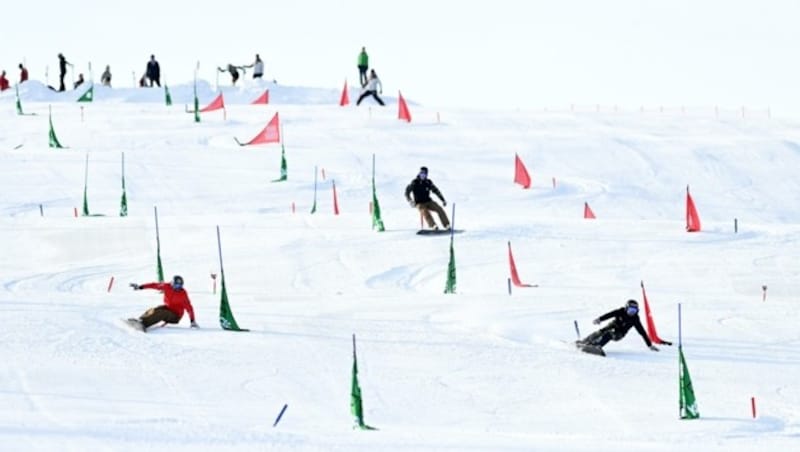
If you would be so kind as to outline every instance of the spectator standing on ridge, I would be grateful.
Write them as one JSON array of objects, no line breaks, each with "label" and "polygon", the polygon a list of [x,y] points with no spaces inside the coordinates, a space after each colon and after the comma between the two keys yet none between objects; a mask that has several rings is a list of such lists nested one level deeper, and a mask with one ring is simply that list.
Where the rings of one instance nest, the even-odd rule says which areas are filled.
[{"label": "spectator standing on ridge", "polygon": [[61,53],[58,54],[59,64],[59,91],[61,92],[65,91],[64,77],[66,76],[67,66],[74,66],[66,60],[65,56]]},{"label": "spectator standing on ridge", "polygon": [[369,80],[365,86],[365,90],[359,97],[356,103],[357,107],[366,96],[372,95],[375,100],[382,106],[386,105],[378,95],[378,93],[382,93],[382,84],[373,68],[370,72]]},{"label": "spectator standing on ridge", "polygon": [[20,83],[22,83],[28,80],[29,76],[28,70],[24,66],[21,62],[18,66],[20,70]]},{"label": "spectator standing on ridge", "polygon": [[151,55],[150,59],[147,64],[146,69],[146,75],[149,80],[149,86],[152,87],[154,83],[160,87],[160,65],[156,60],[154,55]]},{"label": "spectator standing on ridge", "polygon": [[154,282],[143,284],[130,283],[133,290],[151,289],[160,290],[163,294],[163,304],[159,306],[149,309],[137,319],[128,319],[132,321],[138,320],[139,325],[143,332],[149,327],[157,323],[162,322],[173,324],[179,323],[183,316],[184,312],[188,312],[192,328],[198,328],[195,318],[194,311],[187,292],[183,287],[184,281],[181,276],[175,275],[171,282]]},{"label": "spectator standing on ridge", "polygon": [[101,76],[101,85],[111,87],[111,80],[112,76],[110,71],[110,67],[108,64]]},{"label": "spectator standing on ridge", "polygon": [[4,91],[8,89],[9,89],[9,81],[6,77],[6,72],[4,69],[0,74],[0,92]]},{"label": "spectator standing on ridge", "polygon": [[255,62],[250,65],[244,66],[246,68],[253,68],[254,72],[253,73],[253,79],[262,78],[264,73],[264,65],[261,59],[259,54],[255,54]]},{"label": "spectator standing on ridge", "polygon": [[364,46],[359,54],[358,59],[357,66],[359,70],[360,83],[362,87],[365,87],[368,81],[367,74],[367,70],[369,66],[368,61],[368,55]]},{"label": "spectator standing on ridge", "polygon": [[409,183],[405,190],[405,197],[410,206],[419,210],[429,227],[435,230],[439,229],[434,220],[430,212],[433,211],[437,214],[444,229],[449,229],[450,225],[447,215],[443,208],[431,198],[430,193],[433,192],[441,200],[443,205],[446,206],[446,201],[440,191],[435,185],[432,180],[428,179],[428,168],[423,166],[416,177]]}]

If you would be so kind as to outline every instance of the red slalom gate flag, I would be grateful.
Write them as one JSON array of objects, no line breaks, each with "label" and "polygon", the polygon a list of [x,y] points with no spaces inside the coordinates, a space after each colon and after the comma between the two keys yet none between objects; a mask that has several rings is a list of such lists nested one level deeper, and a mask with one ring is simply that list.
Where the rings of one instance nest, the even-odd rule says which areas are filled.
[{"label": "red slalom gate flag", "polygon": [[692,198],[689,192],[689,188],[687,184],[686,195],[686,230],[689,232],[699,232],[701,229],[701,224],[699,216],[696,208]]},{"label": "red slalom gate flag", "polygon": [[508,255],[510,268],[511,278],[512,283],[517,287],[537,287],[537,285],[534,285],[522,283],[519,277],[513,256],[510,241],[508,243]]},{"label": "red slalom gate flag", "polygon": [[224,101],[222,92],[210,103],[210,104],[200,110],[201,113],[208,112],[216,110],[225,108]]},{"label": "red slalom gate flag", "polygon": [[273,117],[261,132],[248,142],[244,143],[240,142],[235,136],[234,139],[240,146],[268,143],[276,143],[280,142],[280,136],[279,115],[277,111]]},{"label": "red slalom gate flag", "polygon": [[585,202],[584,211],[584,219],[596,219],[595,215],[590,207],[589,208],[588,202]]},{"label": "red slalom gate flag", "polygon": [[515,168],[514,183],[520,184],[524,189],[528,189],[531,185],[531,179],[527,170],[525,166],[517,154],[515,154]]},{"label": "red slalom gate flag", "polygon": [[672,345],[672,343],[662,339],[658,336],[652,316],[645,290],[643,283],[643,281],[640,282],[643,296],[643,302],[645,310],[647,332],[651,342],[655,344]]},{"label": "red slalom gate flag", "polygon": [[252,104],[268,104],[269,102],[269,90],[265,90],[265,92],[251,103]]},{"label": "red slalom gate flag", "polygon": [[343,89],[341,95],[339,105],[341,106],[345,106],[349,104],[349,99],[347,81],[345,80]]},{"label": "red slalom gate flag", "polygon": [[398,108],[398,119],[408,121],[406,122],[411,122],[411,116],[407,104],[400,91],[399,93]]},{"label": "red slalom gate flag", "polygon": [[334,215],[339,215],[339,210],[338,199],[336,189],[335,182],[333,179],[332,181],[333,201]]}]

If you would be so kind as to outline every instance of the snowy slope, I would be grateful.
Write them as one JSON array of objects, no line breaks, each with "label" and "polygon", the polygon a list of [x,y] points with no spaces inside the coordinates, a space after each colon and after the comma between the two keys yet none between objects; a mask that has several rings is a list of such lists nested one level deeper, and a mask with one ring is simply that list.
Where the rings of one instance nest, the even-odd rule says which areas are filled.
[{"label": "snowy slope", "polygon": [[[412,123],[397,121],[397,104],[337,107],[339,91],[270,86],[270,105],[248,105],[266,86],[225,91],[227,111],[206,113],[197,125],[183,107],[191,101],[192,86],[172,86],[175,106],[163,106],[163,90],[98,90],[94,104],[76,104],[73,98],[30,83],[21,93],[26,116],[15,115],[13,92],[0,94],[0,238],[0,308],[3,312],[0,394],[0,450],[412,450],[792,450],[800,438],[798,284],[800,130],[794,121],[704,113],[483,112],[412,107]],[[684,346],[702,418],[694,421],[678,420],[677,349],[649,352],[635,333],[606,347],[606,360],[573,351],[574,319],[587,334],[595,317],[641,295],[640,281],[644,281],[661,337],[677,341],[677,303],[682,303]],[[156,292],[131,292],[126,283],[152,281],[157,273],[153,206],[158,207],[162,258],[166,273],[184,275],[202,329],[189,330],[187,321],[142,335],[129,330],[118,319],[138,315],[161,300]],[[450,238],[416,236],[420,218],[403,200],[403,189],[423,164],[456,211],[455,225],[467,231],[456,237],[457,295],[444,295]],[[227,286],[235,318],[249,333],[224,332],[218,325],[219,296],[209,275],[220,273],[215,226],[220,228]],[[277,111],[281,118],[290,179],[279,184],[280,144],[240,148],[232,138],[250,139]],[[350,407],[351,335],[356,333],[366,421],[380,431],[354,431]],[[387,232],[372,232],[370,214],[372,154],[376,156],[376,187]],[[685,186],[689,185],[705,230],[691,235],[684,231]],[[540,287],[507,291],[509,240],[522,280]],[[534,177],[530,191],[512,184],[515,152]],[[129,217],[118,218],[123,151]],[[54,128],[65,150],[47,148],[48,108],[51,104]],[[87,154],[87,201],[93,217],[72,217],[82,206]],[[599,219],[583,220],[583,203],[588,202]],[[210,86],[200,88],[201,105],[214,98]],[[289,407],[277,428],[271,425],[284,403]],[[317,167],[317,213],[310,215]],[[341,214],[333,215],[333,179]],[[750,397],[758,402],[758,418],[751,419]]]}]

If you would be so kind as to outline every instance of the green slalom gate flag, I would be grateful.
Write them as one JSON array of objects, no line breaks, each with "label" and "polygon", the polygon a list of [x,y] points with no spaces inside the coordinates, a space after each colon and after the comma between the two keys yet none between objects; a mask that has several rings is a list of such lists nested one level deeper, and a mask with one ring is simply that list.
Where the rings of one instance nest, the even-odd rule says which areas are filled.
[{"label": "green slalom gate flag", "polygon": [[167,87],[166,82],[164,87],[165,93],[165,102],[166,106],[171,106],[172,104],[172,100],[168,86]]},{"label": "green slalom gate flag", "polygon": [[317,168],[315,165],[314,178],[314,189],[313,204],[310,213],[313,214],[316,212],[317,208]]},{"label": "green slalom gate flag", "polygon": [[451,238],[451,242],[449,252],[449,260],[447,272],[447,277],[446,286],[444,292],[446,294],[454,294],[456,290],[456,266],[454,252],[454,245]]},{"label": "green slalom gate flag", "polygon": [[680,415],[681,419],[696,419],[700,417],[692,384],[682,347],[679,345],[679,366],[680,370],[679,379]]},{"label": "green slalom gate flag", "polygon": [[91,85],[87,91],[76,101],[78,102],[92,102],[93,100],[93,85]]},{"label": "green slalom gate flag", "polygon": [[125,186],[124,163],[124,151],[122,154],[122,194],[120,208],[120,217],[125,217],[128,215],[128,211],[126,193]]},{"label": "green slalom gate flag", "polygon": [[221,327],[225,330],[234,331],[250,331],[247,329],[243,329],[239,327],[235,319],[231,310],[226,288],[226,285],[224,275],[222,275],[221,286],[221,295],[219,319]]},{"label": "green slalom gate flag", "polygon": [[62,149],[64,148],[59,141],[57,137],[53,125],[52,114],[50,109],[49,118],[49,147],[52,148]]},{"label": "green slalom gate flag", "polygon": [[199,100],[197,94],[196,82],[195,80],[194,89],[194,121],[197,123],[201,122],[200,121],[199,106]]},{"label": "green slalom gate flag", "polygon": [[361,389],[358,380],[358,372],[356,352],[355,335],[353,335],[353,360],[351,386],[351,411],[355,419],[356,427],[365,430],[376,430],[375,428],[365,424],[363,413],[363,406],[361,394]]},{"label": "green slalom gate flag", "polygon": [[381,218],[381,214],[380,207],[377,197],[375,181],[375,156],[373,153],[372,178],[372,193],[373,197],[372,204],[372,225],[373,229],[377,229],[378,232],[384,232],[385,230],[384,224]]},{"label": "green slalom gate flag", "polygon": [[89,157],[87,153],[86,157],[85,172],[85,183],[84,188],[83,199],[82,216],[90,216],[88,205],[88,195],[87,197],[88,189],[88,165]]},{"label": "green slalom gate flag", "polygon": [[158,282],[164,282],[164,274],[160,252],[160,238],[158,218],[157,210],[157,206],[154,206],[154,213],[156,232],[157,256],[157,276]]},{"label": "green slalom gate flag", "polygon": [[271,181],[276,182],[286,181],[288,178],[287,163],[285,155],[285,148],[283,142],[281,145],[281,158],[280,177],[277,179]]},{"label": "green slalom gate flag", "polygon": [[24,115],[24,114],[21,103],[21,98],[20,100],[18,85],[15,85],[16,105],[17,114],[20,115]]}]

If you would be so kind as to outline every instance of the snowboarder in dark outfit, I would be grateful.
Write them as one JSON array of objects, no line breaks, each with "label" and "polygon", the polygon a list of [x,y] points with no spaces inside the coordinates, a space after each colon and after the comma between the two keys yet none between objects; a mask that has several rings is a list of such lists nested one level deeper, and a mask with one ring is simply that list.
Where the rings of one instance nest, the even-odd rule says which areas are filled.
[{"label": "snowboarder in dark outfit", "polygon": [[67,66],[73,66],[66,59],[63,54],[59,53],[58,55],[59,63],[59,79],[60,83],[59,87],[59,91],[63,92],[65,89],[64,77],[66,76]]},{"label": "snowboarder in dark outfit", "polygon": [[146,69],[146,75],[149,80],[149,86],[152,87],[154,83],[160,88],[160,65],[156,60],[154,55],[151,55],[150,59],[147,64]]},{"label": "snowboarder in dark outfit", "polygon": [[[444,229],[448,229],[450,225],[447,215],[443,208],[431,198],[430,193],[432,192],[441,200],[443,205],[446,206],[446,201],[440,191],[435,185],[432,180],[428,179],[428,168],[423,166],[417,176],[408,185],[405,190],[405,197],[411,207],[415,207],[419,210],[430,228],[437,230],[438,228],[430,212],[433,211],[437,214]],[[413,200],[411,196],[413,193]]]},{"label": "snowboarder in dark outfit", "polygon": [[150,309],[140,316],[138,320],[143,330],[157,323],[162,322],[174,324],[179,323],[185,311],[188,312],[192,328],[199,327],[195,321],[194,311],[186,291],[183,287],[183,277],[175,275],[170,283],[161,283],[155,282],[143,284],[139,284],[131,283],[130,285],[134,290],[149,289],[154,289],[163,292],[164,296],[164,304]]},{"label": "snowboarder in dark outfit", "polygon": [[601,349],[605,345],[611,340],[618,341],[622,339],[632,327],[640,334],[648,348],[653,351],[658,351],[657,347],[653,345],[645,331],[638,315],[639,311],[638,302],[634,300],[628,300],[623,307],[616,309],[602,315],[593,321],[594,325],[599,325],[603,321],[613,318],[612,322],[575,343],[580,347],[587,345],[596,347]]},{"label": "snowboarder in dark outfit", "polygon": [[229,63],[226,68],[217,68],[219,72],[229,72],[231,76],[232,81],[232,85],[236,86],[235,85],[240,77],[239,72],[240,69],[244,73],[246,66],[235,66]]}]

